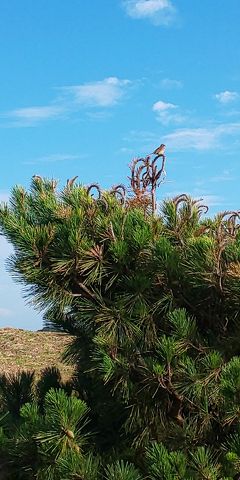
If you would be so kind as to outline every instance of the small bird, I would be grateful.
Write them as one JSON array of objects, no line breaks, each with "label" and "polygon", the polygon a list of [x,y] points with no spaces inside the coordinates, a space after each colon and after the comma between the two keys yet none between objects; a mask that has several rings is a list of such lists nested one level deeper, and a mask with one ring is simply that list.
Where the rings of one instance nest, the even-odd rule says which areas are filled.
[{"label": "small bird", "polygon": [[32,179],[33,177],[33,180],[38,181],[42,181],[43,180],[41,176],[37,175],[33,175]]},{"label": "small bird", "polygon": [[159,147],[154,150],[155,151],[151,153],[159,157],[160,156],[164,156],[164,154],[166,146],[163,144],[162,143]]}]

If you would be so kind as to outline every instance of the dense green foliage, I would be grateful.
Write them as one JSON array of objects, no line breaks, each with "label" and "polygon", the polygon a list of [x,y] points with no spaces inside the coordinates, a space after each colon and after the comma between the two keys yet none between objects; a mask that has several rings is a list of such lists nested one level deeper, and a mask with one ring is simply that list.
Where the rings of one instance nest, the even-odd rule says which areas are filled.
[{"label": "dense green foliage", "polygon": [[[16,253],[9,259],[8,266],[14,277],[26,287],[25,292],[45,314],[45,321],[73,334],[76,338],[66,353],[66,360],[76,363],[76,373],[69,385],[61,385],[55,374],[49,376],[50,391],[43,378],[31,398],[28,394],[15,409],[16,422],[4,416],[2,422],[0,455],[12,464],[21,466],[11,478],[42,479],[87,479],[136,480],[147,476],[151,479],[203,479],[214,480],[239,478],[240,474],[240,310],[240,239],[237,214],[224,212],[213,219],[202,219],[203,207],[185,195],[163,202],[158,215],[152,215],[145,207],[128,200],[124,203],[108,191],[95,200],[84,187],[69,185],[57,194],[55,182],[34,178],[30,193],[19,187],[14,188],[9,205],[1,207],[0,220],[2,232],[14,247]],[[3,415],[11,404],[0,382]]]}]

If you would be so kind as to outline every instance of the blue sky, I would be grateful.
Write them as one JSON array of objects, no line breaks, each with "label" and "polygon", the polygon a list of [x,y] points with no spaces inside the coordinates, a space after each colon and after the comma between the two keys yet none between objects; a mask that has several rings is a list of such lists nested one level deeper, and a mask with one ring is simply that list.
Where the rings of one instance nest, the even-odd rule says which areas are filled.
[{"label": "blue sky", "polygon": [[[239,180],[240,116],[240,33],[239,28],[240,0],[70,0],[66,1],[52,0],[0,0],[0,59],[1,63],[0,130],[0,200],[7,200],[12,186],[18,183],[28,187],[33,174],[59,179],[62,186],[69,177],[78,175],[81,182],[88,183],[97,181],[105,187],[124,181],[128,173],[128,165],[132,158],[149,153],[163,141],[167,147],[167,180],[159,193],[160,198],[185,192],[204,199],[209,205],[211,214],[224,209],[237,209],[239,205],[238,186]],[[14,284],[3,265],[12,248],[0,237],[0,326],[8,325],[33,329],[41,328],[41,315],[25,304],[19,286]]]}]

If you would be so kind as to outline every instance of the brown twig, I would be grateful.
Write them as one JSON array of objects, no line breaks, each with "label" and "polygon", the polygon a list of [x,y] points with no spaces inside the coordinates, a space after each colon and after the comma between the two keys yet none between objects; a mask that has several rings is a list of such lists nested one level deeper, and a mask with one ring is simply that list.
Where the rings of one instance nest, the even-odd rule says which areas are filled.
[{"label": "brown twig", "polygon": [[[151,162],[151,156],[147,156],[144,158],[137,158],[133,160],[130,166],[131,172],[130,183],[134,198],[130,200],[130,204],[134,204],[138,206],[143,206],[146,212],[150,205],[153,216],[156,212],[157,208],[156,195],[156,191],[159,186],[164,180],[166,174],[165,171],[165,166],[166,158],[164,154],[155,156]],[[157,161],[160,157],[162,161],[160,168],[159,169],[157,165]]]}]

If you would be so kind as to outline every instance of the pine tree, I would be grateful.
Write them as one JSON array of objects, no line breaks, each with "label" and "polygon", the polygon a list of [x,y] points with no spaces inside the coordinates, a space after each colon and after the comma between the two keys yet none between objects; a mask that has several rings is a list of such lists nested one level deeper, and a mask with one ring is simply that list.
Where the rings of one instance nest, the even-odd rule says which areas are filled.
[{"label": "pine tree", "polygon": [[[122,185],[105,192],[96,185],[87,187],[70,182],[58,193],[56,182],[34,177],[29,193],[19,186],[13,189],[9,205],[2,205],[0,212],[1,231],[14,247],[14,253],[8,261],[9,272],[25,286],[25,293],[44,314],[45,322],[71,333],[75,338],[65,353],[65,359],[75,363],[76,371],[67,392],[55,394],[56,389],[46,393],[47,417],[54,423],[51,433],[39,427],[32,437],[38,449],[42,445],[43,457],[50,456],[50,465],[37,465],[38,479],[86,478],[90,480],[100,477],[117,480],[139,479],[147,475],[153,479],[232,479],[240,476],[240,355],[239,331],[240,321],[240,241],[238,212],[224,212],[213,219],[205,218],[207,207],[185,195],[163,202],[156,212],[155,192],[163,171],[147,158],[133,165],[130,195]],[[87,445],[72,429],[63,423],[67,409],[67,397],[82,418],[76,405],[87,405],[89,421],[83,428],[90,434]],[[74,438],[67,439],[66,429],[73,432]],[[49,401],[57,396],[59,404]],[[72,424],[77,430],[77,417]]]}]

